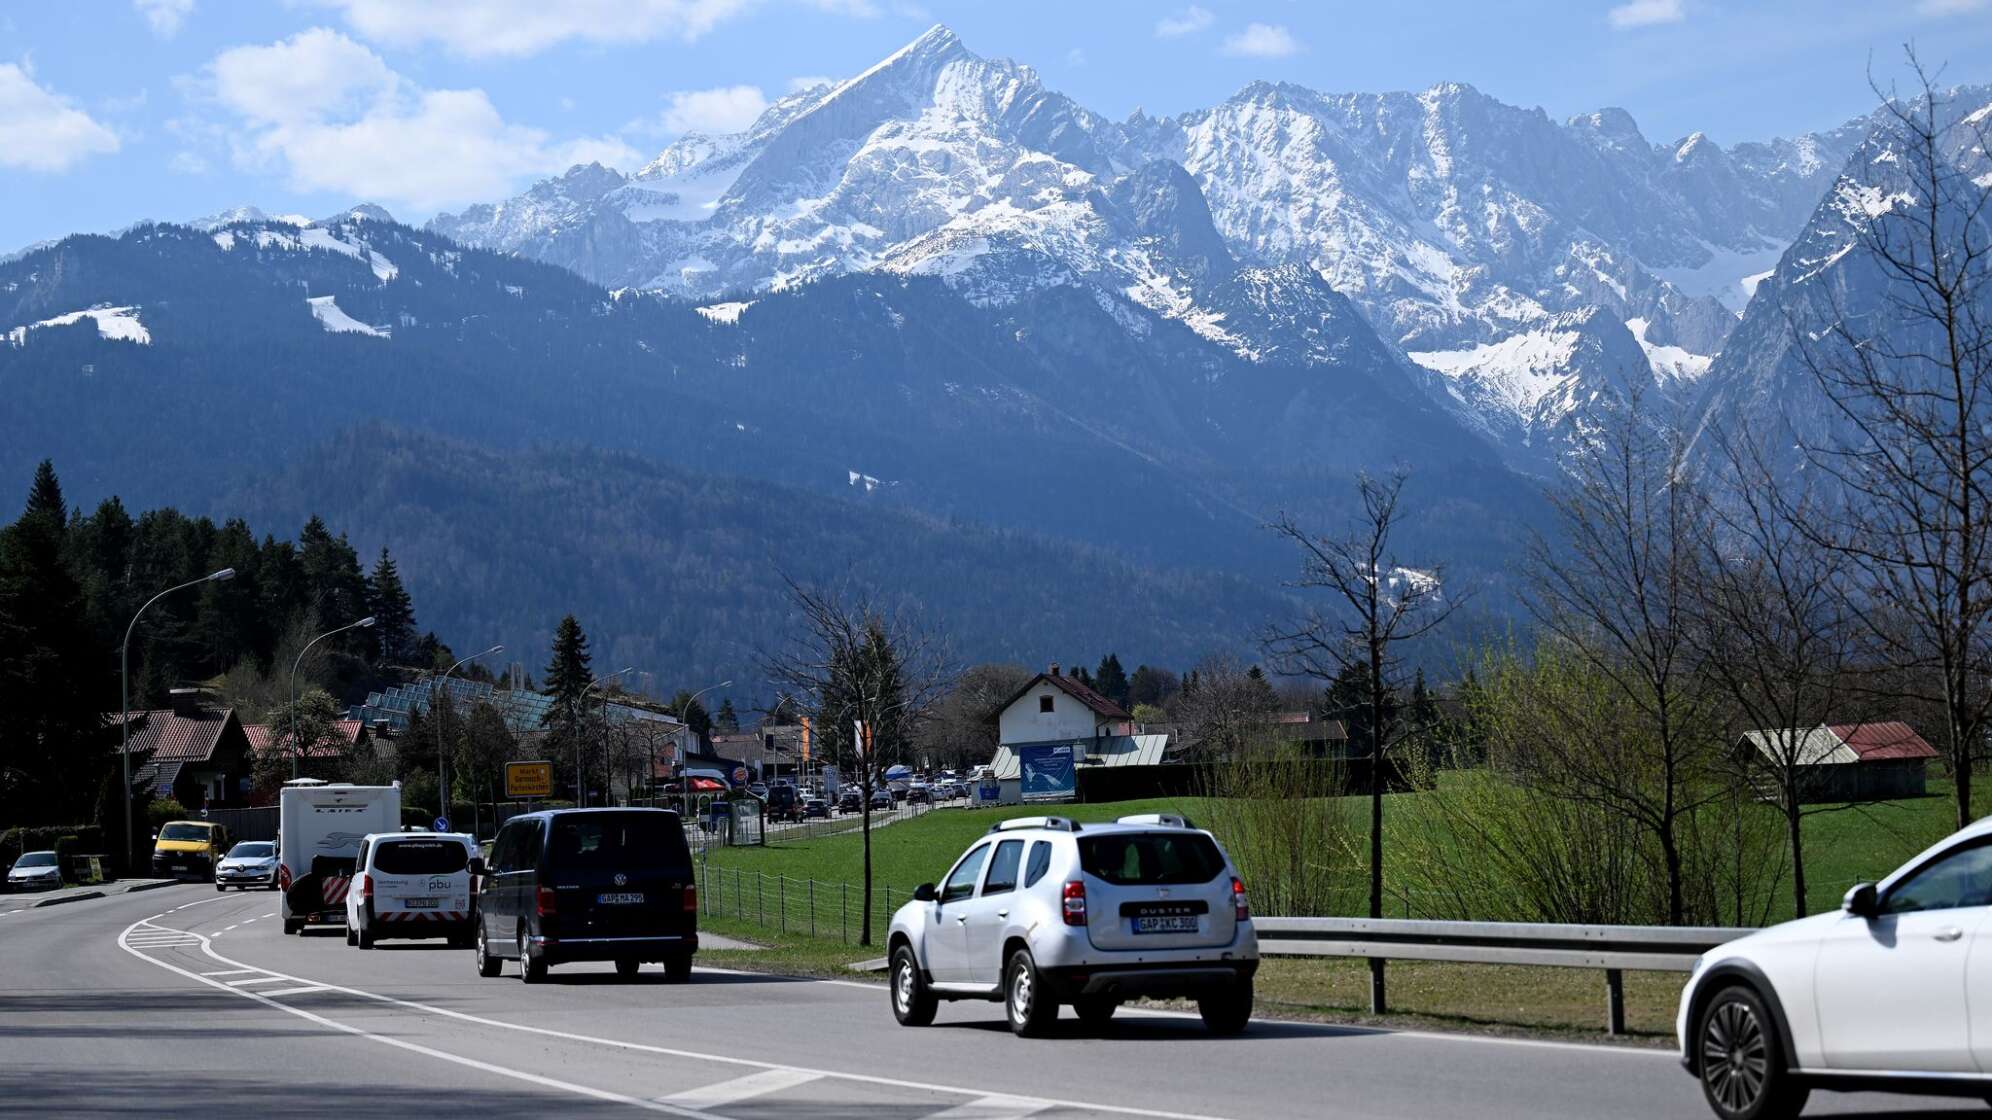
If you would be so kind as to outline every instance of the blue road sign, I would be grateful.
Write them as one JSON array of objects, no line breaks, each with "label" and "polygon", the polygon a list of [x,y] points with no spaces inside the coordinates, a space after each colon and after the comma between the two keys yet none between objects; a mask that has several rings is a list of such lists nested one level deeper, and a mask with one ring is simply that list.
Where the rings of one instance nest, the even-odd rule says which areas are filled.
[{"label": "blue road sign", "polygon": [[450,823],[447,817],[439,816],[433,821],[433,831],[440,832],[446,832],[450,831]]}]

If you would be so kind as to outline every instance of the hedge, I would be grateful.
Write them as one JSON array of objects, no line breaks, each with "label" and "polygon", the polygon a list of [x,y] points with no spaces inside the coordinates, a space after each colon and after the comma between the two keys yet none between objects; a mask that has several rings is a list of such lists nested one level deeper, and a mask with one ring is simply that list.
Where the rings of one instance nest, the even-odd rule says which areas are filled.
[{"label": "hedge", "polygon": [[72,824],[66,825],[12,828],[0,833],[0,863],[10,867],[23,853],[31,851],[52,850],[64,857],[73,854],[108,854],[101,828],[95,825]]}]

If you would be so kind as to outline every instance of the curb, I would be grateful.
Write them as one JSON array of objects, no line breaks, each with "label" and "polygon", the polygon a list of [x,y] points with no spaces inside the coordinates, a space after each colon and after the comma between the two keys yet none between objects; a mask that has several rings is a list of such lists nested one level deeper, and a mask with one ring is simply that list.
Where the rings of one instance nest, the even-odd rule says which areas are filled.
[{"label": "curb", "polygon": [[29,908],[39,908],[92,899],[97,899],[105,897],[103,892],[93,890],[57,897],[49,897],[37,901]]},{"label": "curb", "polygon": [[147,880],[133,882],[118,889],[115,893],[126,894],[141,891],[157,889],[178,884],[181,880],[167,879],[160,880]]},{"label": "curb", "polygon": [[864,973],[876,973],[886,971],[889,965],[889,958],[875,958],[849,964],[845,966],[849,971]]}]

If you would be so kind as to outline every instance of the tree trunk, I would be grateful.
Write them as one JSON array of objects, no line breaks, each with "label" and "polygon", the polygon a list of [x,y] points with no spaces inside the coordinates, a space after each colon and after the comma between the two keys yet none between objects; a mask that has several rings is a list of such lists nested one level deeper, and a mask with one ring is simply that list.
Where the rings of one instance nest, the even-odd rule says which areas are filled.
[{"label": "tree trunk", "polygon": [[1791,853],[1795,907],[1793,917],[1797,918],[1807,916],[1808,908],[1802,849],[1802,817],[1797,776],[1795,769],[1787,768],[1784,796],[1787,821],[1788,842]]},{"label": "tree trunk", "polygon": [[872,943],[871,923],[873,894],[871,831],[870,823],[871,813],[870,807],[871,795],[868,767],[860,765],[860,773],[866,777],[861,786],[861,824],[863,855],[863,905],[861,919],[859,945],[869,947]]},{"label": "tree trunk", "polygon": [[1681,857],[1675,833],[1675,822],[1671,814],[1662,823],[1657,832],[1662,851],[1667,882],[1668,902],[1668,924],[1674,926],[1685,925],[1685,911]]},{"label": "tree trunk", "polygon": [[1383,833],[1384,749],[1384,694],[1382,678],[1382,650],[1379,642],[1372,640],[1369,644],[1371,719],[1370,829],[1369,844],[1369,917],[1376,919],[1383,918]]},{"label": "tree trunk", "polygon": [[1960,730],[1953,730],[1954,756],[1954,791],[1956,803],[1956,829],[1962,829],[1973,822],[1971,790],[1972,776],[1972,752],[1968,740],[1963,739]]}]

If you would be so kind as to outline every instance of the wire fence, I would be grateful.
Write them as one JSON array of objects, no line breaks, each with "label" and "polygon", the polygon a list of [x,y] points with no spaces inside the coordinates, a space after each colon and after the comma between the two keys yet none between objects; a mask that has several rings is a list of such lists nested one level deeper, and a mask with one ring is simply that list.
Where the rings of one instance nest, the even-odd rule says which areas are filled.
[{"label": "wire fence", "polygon": [[[861,939],[865,909],[862,883],[797,878],[712,866],[702,861],[696,866],[701,914],[726,917],[782,933],[798,934],[856,945]],[[894,911],[912,896],[909,888],[875,883],[873,888],[871,933],[873,945],[883,944],[884,932]]]}]

